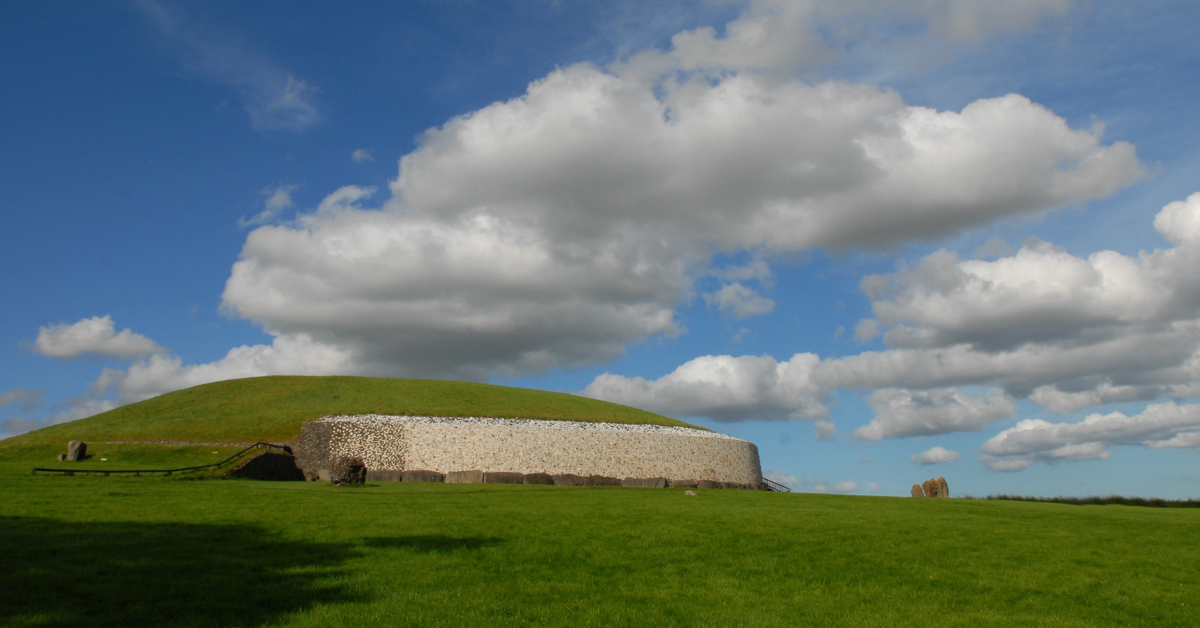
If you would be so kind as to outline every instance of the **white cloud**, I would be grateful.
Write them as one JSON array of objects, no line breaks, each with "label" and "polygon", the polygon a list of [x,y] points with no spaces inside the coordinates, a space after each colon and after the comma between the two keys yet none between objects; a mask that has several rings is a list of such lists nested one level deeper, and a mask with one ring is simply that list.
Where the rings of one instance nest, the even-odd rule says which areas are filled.
[{"label": "white cloud", "polygon": [[910,456],[910,460],[924,466],[943,463],[962,459],[959,453],[944,448],[940,446],[936,446],[917,455]]},{"label": "white cloud", "polygon": [[775,301],[761,296],[754,290],[737,283],[724,285],[718,292],[704,294],[704,300],[710,305],[716,305],[721,312],[736,319],[741,319],[760,314],[769,313],[775,309]]},{"label": "white cloud", "polygon": [[34,405],[39,404],[44,397],[45,392],[43,390],[25,389],[14,389],[0,393],[0,408],[11,405],[21,404],[22,411]]},{"label": "white cloud", "polygon": [[1021,470],[1037,462],[1107,459],[1110,455],[1106,448],[1115,445],[1138,445],[1154,448],[1191,447],[1200,442],[1200,404],[1180,405],[1172,401],[1148,406],[1140,413],[1131,417],[1119,412],[1090,415],[1078,423],[1052,423],[1038,419],[1027,419],[989,439],[981,448],[984,462],[997,470],[1010,471]]},{"label": "white cloud", "polygon": [[880,485],[874,482],[867,483],[867,489],[873,492],[877,492],[881,490]]},{"label": "white cloud", "polygon": [[370,150],[362,148],[354,150],[351,157],[353,161],[358,162],[375,161]]},{"label": "white cloud", "polygon": [[817,483],[813,485],[812,492],[821,493],[837,493],[844,494],[856,492],[860,489],[856,482],[849,481],[841,481],[843,482],[825,483]]},{"label": "white cloud", "polygon": [[152,340],[128,329],[115,334],[115,325],[110,315],[83,319],[73,324],[62,323],[55,325],[41,326],[33,347],[41,355],[63,359],[74,359],[90,353],[101,356],[125,359],[140,357],[166,351]]},{"label": "white cloud", "polygon": [[873,319],[863,319],[856,324],[854,334],[855,340],[861,343],[867,342],[880,335],[880,328],[878,322]]},{"label": "white cloud", "polygon": [[305,335],[282,335],[275,338],[271,345],[240,346],[232,349],[220,360],[205,364],[184,365],[181,358],[171,355],[155,355],[146,360],[135,362],[124,372],[106,370],[93,388],[103,390],[115,384],[119,405],[133,403],[169,392],[207,383],[232,379],[272,375],[346,375],[363,374],[369,367],[363,366],[358,357],[338,347],[324,345]]},{"label": "white cloud", "polygon": [[979,431],[985,424],[1015,415],[1017,409],[999,390],[993,390],[983,397],[970,397],[960,394],[956,389],[937,389],[922,391],[889,388],[877,390],[867,399],[875,413],[875,418],[867,425],[854,431],[855,438],[866,440],[940,434],[959,431]]},{"label": "white cloud", "polygon": [[582,391],[582,395],[632,406],[674,417],[705,417],[724,422],[747,420],[783,420],[791,418],[823,418],[829,415],[823,404],[824,394],[811,384],[811,370],[817,361],[817,356],[805,353],[796,355],[788,362],[779,362],[768,356],[707,356],[690,361],[669,374],[655,381],[606,373],[597,377]]},{"label": "white cloud", "polygon": [[789,474],[783,472],[767,469],[763,471],[763,477],[783,485],[794,488],[797,484],[802,484],[803,480],[799,479],[795,475]]},{"label": "white cloud", "polygon": [[815,437],[819,440],[828,440],[837,435],[837,430],[836,425],[829,421],[820,419],[814,420]]},{"label": "white cloud", "polygon": [[134,4],[141,10],[168,50],[178,57],[184,68],[210,81],[230,87],[238,94],[254,128],[259,131],[302,131],[317,123],[321,117],[316,105],[315,95],[319,90],[302,79],[275,64],[265,57],[237,43],[234,38],[186,17],[178,7],[159,3],[154,0],[135,0]]},{"label": "white cloud", "polygon": [[273,220],[286,210],[295,205],[290,193],[300,186],[294,185],[281,184],[277,186],[269,186],[263,190],[264,208],[261,212],[250,219],[239,219],[238,224],[243,228],[248,226],[265,224]]}]

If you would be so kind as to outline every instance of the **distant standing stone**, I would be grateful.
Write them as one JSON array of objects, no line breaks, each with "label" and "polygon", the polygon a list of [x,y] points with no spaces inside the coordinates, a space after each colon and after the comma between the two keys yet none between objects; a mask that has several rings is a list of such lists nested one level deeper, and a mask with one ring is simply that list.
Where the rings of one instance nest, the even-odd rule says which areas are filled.
[{"label": "distant standing stone", "polygon": [[938,497],[948,498],[949,494],[948,485],[944,477],[939,477],[937,481],[938,487]]},{"label": "distant standing stone", "polygon": [[66,456],[66,461],[81,461],[85,459],[87,446],[83,441],[70,441],[68,447],[68,452]]},{"label": "distant standing stone", "polygon": [[922,487],[926,497],[936,497],[936,480],[931,479],[926,481],[922,484]]},{"label": "distant standing stone", "polygon": [[911,490],[911,497],[925,497],[922,487],[917,484],[913,484]]}]

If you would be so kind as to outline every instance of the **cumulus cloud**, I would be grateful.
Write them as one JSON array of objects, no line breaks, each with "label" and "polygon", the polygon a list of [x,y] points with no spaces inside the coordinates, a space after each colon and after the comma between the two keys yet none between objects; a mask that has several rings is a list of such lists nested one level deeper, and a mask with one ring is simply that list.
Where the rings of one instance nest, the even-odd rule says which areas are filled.
[{"label": "cumulus cloud", "polygon": [[713,293],[706,293],[704,297],[707,304],[716,306],[722,313],[737,319],[741,319],[760,314],[768,313],[774,310],[775,302],[768,298],[760,296],[755,290],[744,286],[740,283],[733,283],[724,286],[719,290]]},{"label": "cumulus cloud", "polygon": [[949,251],[938,251],[895,273],[864,278],[862,288],[871,298],[875,316],[887,330],[883,339],[892,349],[823,361],[813,373],[823,385],[865,389],[891,387],[926,388],[976,384],[1001,385],[1012,397],[1028,397],[1053,412],[1069,412],[1099,404],[1196,395],[1200,371],[1200,276],[1193,271],[1200,263],[1200,193],[1165,206],[1155,219],[1155,228],[1175,246],[1129,256],[1105,250],[1081,258],[1045,242],[1031,242],[1012,255],[991,261],[961,260]]},{"label": "cumulus cloud", "polygon": [[959,453],[946,449],[940,446],[936,446],[919,454],[911,456],[910,460],[923,466],[948,462],[962,459]]},{"label": "cumulus cloud", "polygon": [[797,485],[803,483],[803,481],[794,475],[778,471],[768,469],[763,471],[763,477],[783,485],[794,488]]},{"label": "cumulus cloud", "polygon": [[269,186],[263,190],[263,210],[249,220],[243,218],[238,221],[239,227],[244,227],[265,224],[276,218],[284,211],[295,206],[291,193],[299,186],[293,185],[281,184],[277,186]]},{"label": "cumulus cloud", "polygon": [[94,354],[100,356],[127,359],[163,352],[165,349],[146,337],[126,329],[120,332],[115,332],[115,324],[110,315],[83,319],[73,324],[62,323],[55,325],[41,326],[33,346],[35,351],[45,356],[63,359],[75,359],[87,354]]},{"label": "cumulus cloud", "polygon": [[236,92],[250,118],[253,128],[259,131],[303,131],[321,120],[315,98],[317,91],[315,87],[238,42],[228,34],[219,32],[188,17],[177,7],[150,0],[135,0],[134,5],[140,9],[167,49],[177,57],[185,69],[210,81],[227,86]]},{"label": "cumulus cloud", "polygon": [[938,389],[919,391],[891,388],[878,390],[871,394],[868,401],[875,413],[875,418],[867,425],[854,431],[855,438],[866,440],[940,434],[959,431],[979,431],[984,424],[1016,415],[1016,408],[1000,391],[994,390],[982,397],[968,397],[953,389]]},{"label": "cumulus cloud", "polygon": [[791,418],[825,418],[829,414],[823,404],[825,394],[812,384],[811,371],[819,358],[814,354],[802,353],[785,362],[779,362],[768,356],[707,356],[695,359],[679,367],[675,371],[656,380],[605,373],[594,379],[581,394],[586,396],[624,404],[676,417],[706,417],[717,421],[762,420],[783,420]]},{"label": "cumulus cloud", "polygon": [[351,156],[353,161],[360,162],[374,161],[371,151],[367,149],[361,148],[354,150]]},{"label": "cumulus cloud", "polygon": [[1038,419],[1027,419],[989,439],[981,448],[984,462],[997,470],[1010,471],[1021,470],[1037,462],[1106,459],[1110,456],[1107,447],[1118,445],[1139,445],[1154,448],[1193,447],[1200,443],[1200,404],[1181,405],[1171,401],[1147,406],[1141,413],[1131,416],[1118,412],[1090,415],[1079,423],[1053,423]]}]

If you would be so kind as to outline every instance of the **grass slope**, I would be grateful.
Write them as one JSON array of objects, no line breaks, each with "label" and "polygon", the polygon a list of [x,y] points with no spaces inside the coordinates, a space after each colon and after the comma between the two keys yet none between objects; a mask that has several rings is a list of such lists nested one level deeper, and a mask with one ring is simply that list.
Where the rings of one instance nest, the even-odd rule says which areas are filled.
[{"label": "grass slope", "polygon": [[0,441],[0,447],[40,444],[62,444],[70,440],[98,441],[281,442],[297,440],[303,422],[332,414],[378,414],[427,416],[517,418],[647,424],[695,427],[670,418],[621,405],[567,394],[475,383],[434,380],[394,379],[336,376],[327,377],[273,376],[223,381],[177,391],[80,420],[42,429]]},{"label": "grass slope", "polygon": [[387,483],[354,488],[318,483],[273,483],[232,480],[198,481],[11,475],[0,472],[5,497],[0,500],[0,618],[3,626],[531,626],[1051,626],[1200,626],[1200,511],[979,500],[929,500],[705,490],[693,498],[678,490]]}]

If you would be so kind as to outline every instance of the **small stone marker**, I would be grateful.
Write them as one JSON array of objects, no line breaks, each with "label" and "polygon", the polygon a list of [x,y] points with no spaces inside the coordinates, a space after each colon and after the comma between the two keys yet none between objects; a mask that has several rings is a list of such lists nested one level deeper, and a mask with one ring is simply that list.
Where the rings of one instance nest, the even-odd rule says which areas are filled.
[{"label": "small stone marker", "polygon": [[949,494],[948,485],[944,477],[939,477],[937,481],[938,487],[938,497],[948,498]]},{"label": "small stone marker", "polygon": [[58,454],[56,458],[57,462],[62,462],[66,460],[66,454]]},{"label": "small stone marker", "polygon": [[919,484],[913,484],[911,490],[911,497],[925,497],[923,490]]},{"label": "small stone marker", "polygon": [[85,459],[87,446],[83,441],[70,441],[68,447],[68,452],[66,455],[66,461],[82,461]]},{"label": "small stone marker", "polygon": [[695,496],[699,494],[695,491],[690,489],[685,491],[685,495],[690,496]]}]

